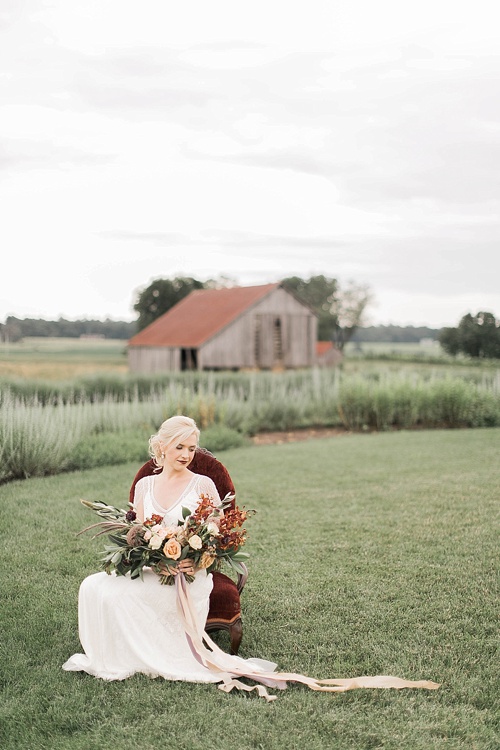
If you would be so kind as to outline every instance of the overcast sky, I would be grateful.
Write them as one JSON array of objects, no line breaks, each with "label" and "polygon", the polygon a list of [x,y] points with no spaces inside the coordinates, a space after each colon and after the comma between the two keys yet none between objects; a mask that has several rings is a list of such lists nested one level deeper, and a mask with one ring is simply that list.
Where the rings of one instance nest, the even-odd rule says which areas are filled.
[{"label": "overcast sky", "polygon": [[370,286],[376,299],[369,311],[370,324],[456,325],[463,314],[487,309],[500,317],[500,35],[493,0],[375,0],[191,0],[0,0],[0,317],[85,318],[132,320],[137,291],[155,278],[188,275],[204,280],[224,275],[243,285],[276,282],[285,276],[322,274]]}]

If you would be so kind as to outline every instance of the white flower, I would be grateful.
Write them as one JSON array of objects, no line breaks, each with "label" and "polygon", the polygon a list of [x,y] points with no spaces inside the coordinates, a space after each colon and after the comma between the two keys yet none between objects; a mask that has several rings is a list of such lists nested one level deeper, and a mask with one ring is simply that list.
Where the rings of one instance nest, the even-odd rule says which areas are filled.
[{"label": "white flower", "polygon": [[153,549],[159,549],[162,544],[163,541],[161,537],[157,534],[153,534],[149,542],[149,546]]},{"label": "white flower", "polygon": [[219,529],[218,525],[214,522],[212,521],[207,524],[207,530],[210,535],[215,536],[219,535]]},{"label": "white flower", "polygon": [[190,546],[194,549],[197,550],[201,549],[202,545],[202,541],[200,537],[199,536],[195,534],[195,535],[191,536],[188,541]]}]

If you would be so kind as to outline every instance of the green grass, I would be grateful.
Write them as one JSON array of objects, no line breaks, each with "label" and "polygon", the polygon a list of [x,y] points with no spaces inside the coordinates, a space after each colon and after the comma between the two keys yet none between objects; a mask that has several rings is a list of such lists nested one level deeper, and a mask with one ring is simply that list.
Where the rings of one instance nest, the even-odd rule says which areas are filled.
[{"label": "green grass", "polygon": [[77,593],[81,578],[96,570],[100,541],[74,535],[93,518],[78,502],[80,497],[124,504],[137,464],[16,482],[0,487],[2,509],[1,638],[2,689],[0,746],[5,750],[108,750],[120,748],[193,750],[307,748],[410,750],[499,750],[498,644],[499,598],[498,583],[498,506],[500,429],[365,434],[264,447],[243,447],[220,454],[237,485],[239,502],[258,511],[249,524],[250,578],[242,598],[244,617],[242,656],[261,656],[278,662],[279,668],[322,678],[387,673],[411,679],[431,679],[443,684],[438,691],[361,690],[337,695],[319,694],[293,684],[271,705],[253,696],[223,694],[213,686],[166,682],[137,676],[123,682],[107,683],[84,674],[64,673],[60,665],[79,648],[77,629]]}]

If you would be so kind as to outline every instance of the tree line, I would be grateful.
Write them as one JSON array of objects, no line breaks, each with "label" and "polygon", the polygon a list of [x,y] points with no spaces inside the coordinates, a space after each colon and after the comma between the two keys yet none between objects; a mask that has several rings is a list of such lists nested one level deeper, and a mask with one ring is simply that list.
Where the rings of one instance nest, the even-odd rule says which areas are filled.
[{"label": "tree line", "polygon": [[29,318],[22,319],[14,316],[7,316],[5,324],[0,324],[0,340],[12,342],[16,342],[28,337],[52,337],[79,338],[87,336],[92,336],[113,339],[129,339],[136,331],[136,322],[115,321],[108,319],[103,321],[95,320],[84,320],[70,321],[63,318],[56,320],[49,320]]}]

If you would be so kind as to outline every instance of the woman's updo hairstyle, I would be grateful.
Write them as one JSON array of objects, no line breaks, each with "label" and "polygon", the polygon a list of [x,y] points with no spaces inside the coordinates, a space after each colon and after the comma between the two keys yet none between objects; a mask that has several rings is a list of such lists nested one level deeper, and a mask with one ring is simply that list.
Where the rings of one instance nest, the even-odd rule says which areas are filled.
[{"label": "woman's updo hairstyle", "polygon": [[178,415],[170,418],[163,422],[157,433],[150,438],[149,443],[149,454],[158,467],[163,465],[162,448],[168,446],[172,441],[181,442],[185,440],[195,432],[197,443],[199,439],[200,432],[194,420],[186,416]]}]

